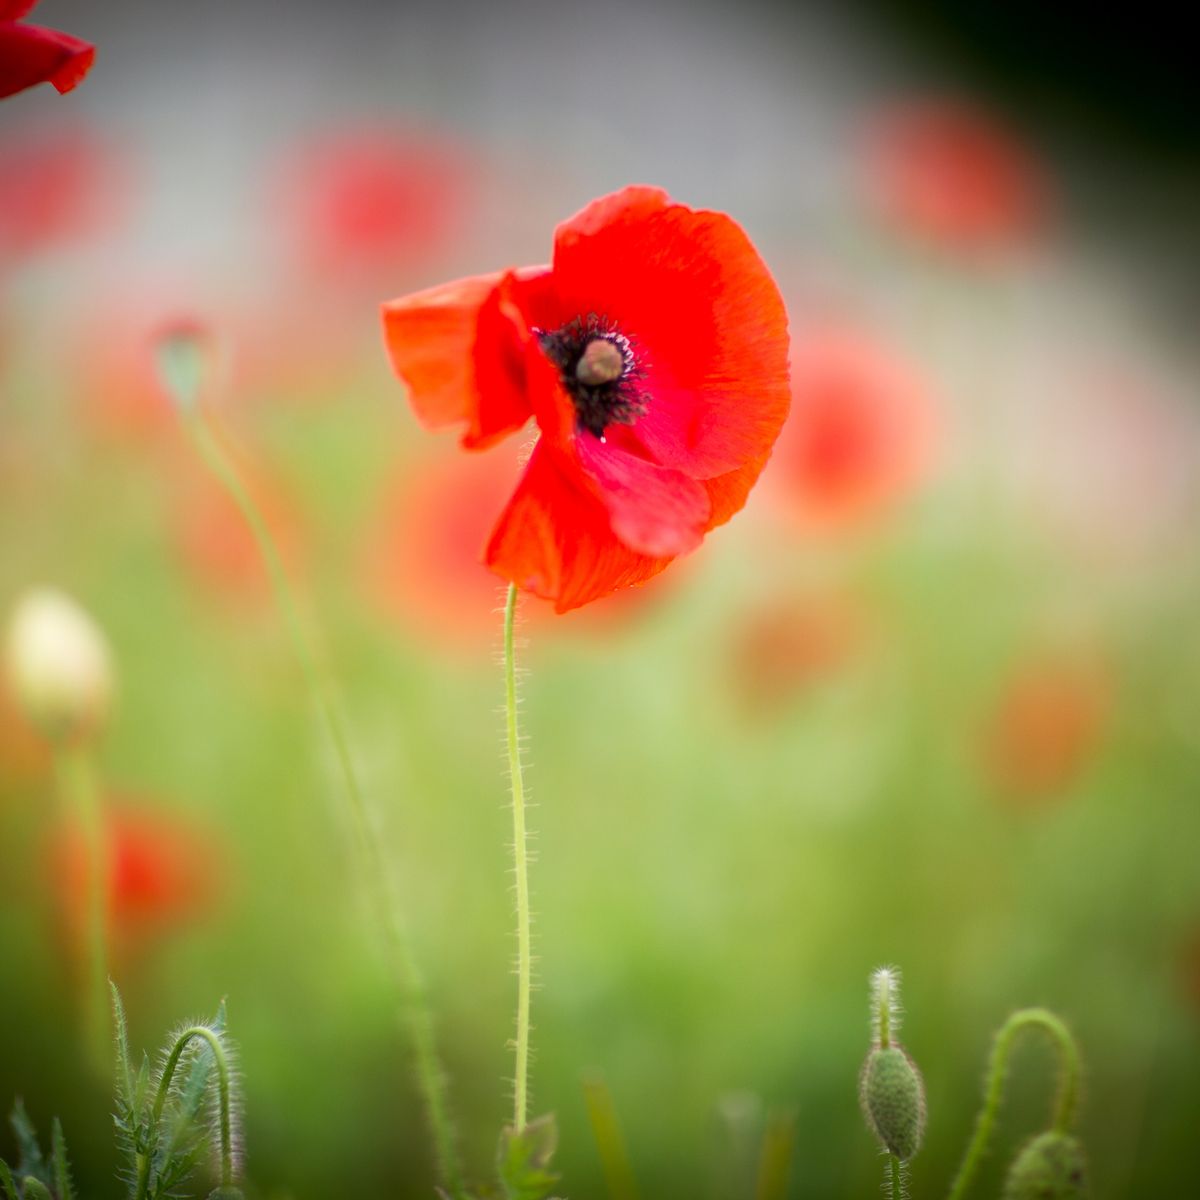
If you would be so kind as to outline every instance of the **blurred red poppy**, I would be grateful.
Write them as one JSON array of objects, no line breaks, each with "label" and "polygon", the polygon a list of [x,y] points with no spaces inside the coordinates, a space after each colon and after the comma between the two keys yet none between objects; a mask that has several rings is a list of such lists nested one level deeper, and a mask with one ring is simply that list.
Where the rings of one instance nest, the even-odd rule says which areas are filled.
[{"label": "blurred red poppy", "polygon": [[1067,790],[1090,764],[1102,742],[1111,709],[1111,680],[1100,662],[1090,659],[1046,657],[1019,664],[1006,682],[985,731],[985,757],[991,776],[1011,802],[1032,805]]},{"label": "blurred red poppy", "polygon": [[294,239],[298,262],[334,284],[380,280],[395,272],[428,261],[444,249],[457,227],[466,192],[467,170],[462,152],[449,142],[427,133],[408,133],[369,128],[329,133],[300,148],[285,170],[281,198],[282,210],[289,218],[286,229]]},{"label": "blurred red poppy", "polygon": [[[175,815],[122,799],[105,806],[107,913],[111,936],[124,944],[177,925],[180,921],[200,917],[220,894],[224,880],[225,866],[220,846],[211,831]],[[85,838],[76,823],[64,823],[53,832],[49,848],[49,865],[62,917],[72,938],[81,937],[86,927],[90,872]]]},{"label": "blurred red poppy", "polygon": [[385,335],[395,371],[407,385],[418,417],[432,427],[464,423],[463,446],[482,450],[535,420],[540,434],[518,483],[487,544],[483,559],[497,574],[553,602],[559,613],[652,577],[740,509],[771,451],[789,405],[786,313],[776,285],[742,229],[725,214],[686,208],[656,188],[632,187],[594,202],[556,230],[552,266],[468,278],[385,304]]},{"label": "blurred red poppy", "polygon": [[879,339],[851,329],[827,328],[797,339],[793,363],[793,406],[778,445],[769,476],[773,486],[802,517],[817,524],[840,524],[874,516],[910,491],[929,468],[932,456],[934,421],[929,389],[916,369]]},{"label": "blurred red poppy", "polygon": [[994,119],[962,102],[932,100],[895,106],[881,115],[868,133],[867,166],[872,198],[885,216],[910,233],[957,250],[998,248],[1024,240],[1042,224],[1047,206],[1045,181],[1032,155]]},{"label": "blurred red poppy", "polygon": [[740,618],[732,650],[735,687],[747,709],[756,715],[783,707],[837,671],[852,656],[861,639],[860,622],[851,604],[840,595],[815,594],[777,598]]},{"label": "blurred red poppy", "polygon": [[71,35],[21,21],[37,4],[39,0],[0,0],[0,98],[8,97],[43,82],[50,82],[59,93],[66,93],[78,85],[91,68],[95,55],[95,47]]},{"label": "blurred red poppy", "polygon": [[108,147],[81,127],[6,137],[0,144],[0,268],[89,233],[99,227],[114,211],[113,196],[119,176],[119,165]]}]

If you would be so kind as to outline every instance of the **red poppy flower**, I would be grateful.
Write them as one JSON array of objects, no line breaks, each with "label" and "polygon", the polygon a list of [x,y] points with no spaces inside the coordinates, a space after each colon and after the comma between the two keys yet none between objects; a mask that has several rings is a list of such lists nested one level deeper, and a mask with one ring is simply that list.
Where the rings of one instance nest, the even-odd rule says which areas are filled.
[{"label": "red poppy flower", "polygon": [[[363,548],[362,566],[367,592],[391,618],[421,636],[435,636],[447,647],[470,654],[495,641],[495,610],[503,600],[499,580],[481,562],[481,553],[497,511],[511,494],[520,472],[516,461],[501,455],[450,456],[404,466],[390,482]],[[583,620],[591,632],[623,624],[658,588],[626,590],[602,610],[602,617],[590,617],[596,610],[579,611],[555,623],[558,632]],[[524,624],[551,616],[550,605],[536,599],[523,608]]]},{"label": "red poppy flower", "polygon": [[933,419],[927,387],[916,370],[882,342],[863,333],[844,329],[819,330],[799,343],[793,361],[793,408],[781,438],[771,474],[775,485],[807,520],[823,525],[840,524],[874,515],[908,491],[925,471],[931,456]]},{"label": "red poppy flower", "polygon": [[0,0],[0,98],[5,98],[43,82],[50,82],[59,93],[66,93],[78,85],[91,68],[95,55],[95,47],[70,35],[21,21],[36,5],[39,0]]},{"label": "red poppy flower", "polygon": [[868,168],[875,202],[890,219],[909,231],[943,245],[964,249],[994,248],[1023,239],[1037,228],[1045,211],[1045,186],[1037,165],[1017,140],[986,114],[947,100],[902,105],[886,113],[872,130],[868,148]]},{"label": "red poppy flower", "polygon": [[524,471],[485,548],[484,562],[499,575],[553,602],[559,613],[654,576],[742,507],[770,452],[789,408],[787,314],[775,283],[742,229],[727,215],[679,206],[658,188],[632,187],[594,202],[556,229],[552,265],[468,278],[385,304],[385,337],[395,370],[408,387],[417,416],[432,427],[464,423],[463,446],[481,450],[536,420],[538,437]]}]

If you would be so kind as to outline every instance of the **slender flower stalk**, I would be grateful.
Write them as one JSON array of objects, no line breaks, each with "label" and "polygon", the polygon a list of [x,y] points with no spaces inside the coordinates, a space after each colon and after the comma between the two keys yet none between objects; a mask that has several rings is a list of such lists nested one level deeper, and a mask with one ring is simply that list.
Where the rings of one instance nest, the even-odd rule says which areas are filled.
[{"label": "slender flower stalk", "polygon": [[107,929],[110,865],[101,804],[90,748],[84,741],[57,740],[54,747],[54,759],[59,790],[65,808],[80,829],[83,838],[85,869],[85,914],[86,986],[83,1015],[86,1043],[91,1060],[103,1074],[107,1072],[110,1060],[108,1036],[108,967],[109,953]]},{"label": "slender flower stalk", "polygon": [[[217,1074],[219,1139],[222,1189],[234,1188],[236,1160],[233,1126],[233,1071],[224,1039],[208,1025],[193,1025],[183,1029],[176,1036],[163,1068],[152,1111],[151,1127],[156,1129],[160,1126],[174,1076],[184,1051],[195,1040],[203,1040],[212,1052]],[[135,1200],[144,1200],[148,1193],[152,1157],[144,1154],[136,1183]]]},{"label": "slender flower stalk", "polygon": [[583,1086],[586,1108],[607,1184],[610,1200],[637,1200],[638,1192],[629,1156],[611,1093],[603,1076],[597,1074],[584,1079]]},{"label": "slender flower stalk", "polygon": [[265,565],[312,702],[332,744],[344,786],[343,790],[371,903],[384,933],[388,962],[400,997],[402,1016],[412,1047],[417,1080],[432,1137],[440,1182],[453,1194],[461,1190],[462,1176],[444,1072],[440,1063],[424,979],[415,959],[400,900],[372,811],[358,779],[346,723],[336,692],[322,665],[315,647],[315,634],[305,621],[271,530],[229,455],[210,425],[198,400],[198,373],[202,368],[194,331],[166,335],[160,348],[160,371],[197,453],[228,492],[251,530]]},{"label": "slender flower stalk", "polygon": [[949,1192],[948,1200],[963,1200],[985,1155],[996,1124],[1007,1075],[1008,1060],[1017,1038],[1027,1029],[1041,1029],[1054,1043],[1058,1054],[1060,1071],[1058,1089],[1051,1120],[1051,1130],[1065,1135],[1074,1120],[1078,1105],[1081,1069],[1081,1057],[1074,1039],[1065,1023],[1053,1013],[1043,1008],[1028,1008],[1012,1014],[996,1035],[989,1064],[983,1102],[971,1141]]},{"label": "slender flower stalk", "polygon": [[507,747],[512,799],[514,868],[516,892],[518,960],[518,989],[516,1023],[514,1100],[514,1129],[519,1135],[526,1127],[528,1108],[528,1076],[532,963],[531,948],[531,922],[528,877],[528,852],[523,775],[517,707],[516,672],[514,646],[514,627],[518,588],[510,583],[505,608],[503,638],[507,728]]}]

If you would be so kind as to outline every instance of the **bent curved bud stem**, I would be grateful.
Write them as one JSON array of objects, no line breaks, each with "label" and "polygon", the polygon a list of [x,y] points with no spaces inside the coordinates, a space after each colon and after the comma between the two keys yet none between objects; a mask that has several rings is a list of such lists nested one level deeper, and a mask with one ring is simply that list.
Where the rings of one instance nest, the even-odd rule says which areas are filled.
[{"label": "bent curved bud stem", "polygon": [[989,1064],[983,1102],[972,1137],[948,1196],[948,1200],[962,1200],[971,1184],[990,1143],[1002,1100],[1008,1061],[1017,1038],[1026,1030],[1039,1029],[1048,1035],[1054,1043],[1058,1054],[1060,1068],[1058,1090],[1051,1118],[1051,1131],[1064,1135],[1073,1122],[1078,1106],[1081,1066],[1081,1058],[1077,1045],[1065,1022],[1045,1008],[1030,1008],[1014,1012],[996,1034]]}]

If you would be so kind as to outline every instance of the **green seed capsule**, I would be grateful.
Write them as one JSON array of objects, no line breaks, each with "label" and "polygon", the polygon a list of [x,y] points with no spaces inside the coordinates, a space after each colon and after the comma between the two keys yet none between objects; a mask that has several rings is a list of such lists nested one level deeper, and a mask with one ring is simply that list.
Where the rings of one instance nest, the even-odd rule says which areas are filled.
[{"label": "green seed capsule", "polygon": [[1076,1138],[1057,1132],[1047,1132],[1039,1135],[1024,1146],[1012,1163],[1005,1183],[1004,1200],[1082,1200],[1087,1194],[1085,1160],[1082,1146]]},{"label": "green seed capsule", "polygon": [[860,1079],[860,1098],[865,1120],[886,1149],[902,1161],[910,1160],[919,1149],[924,1131],[925,1113],[924,1087],[919,1071],[903,1050],[893,1045],[887,1049],[875,1048],[868,1056]]}]

